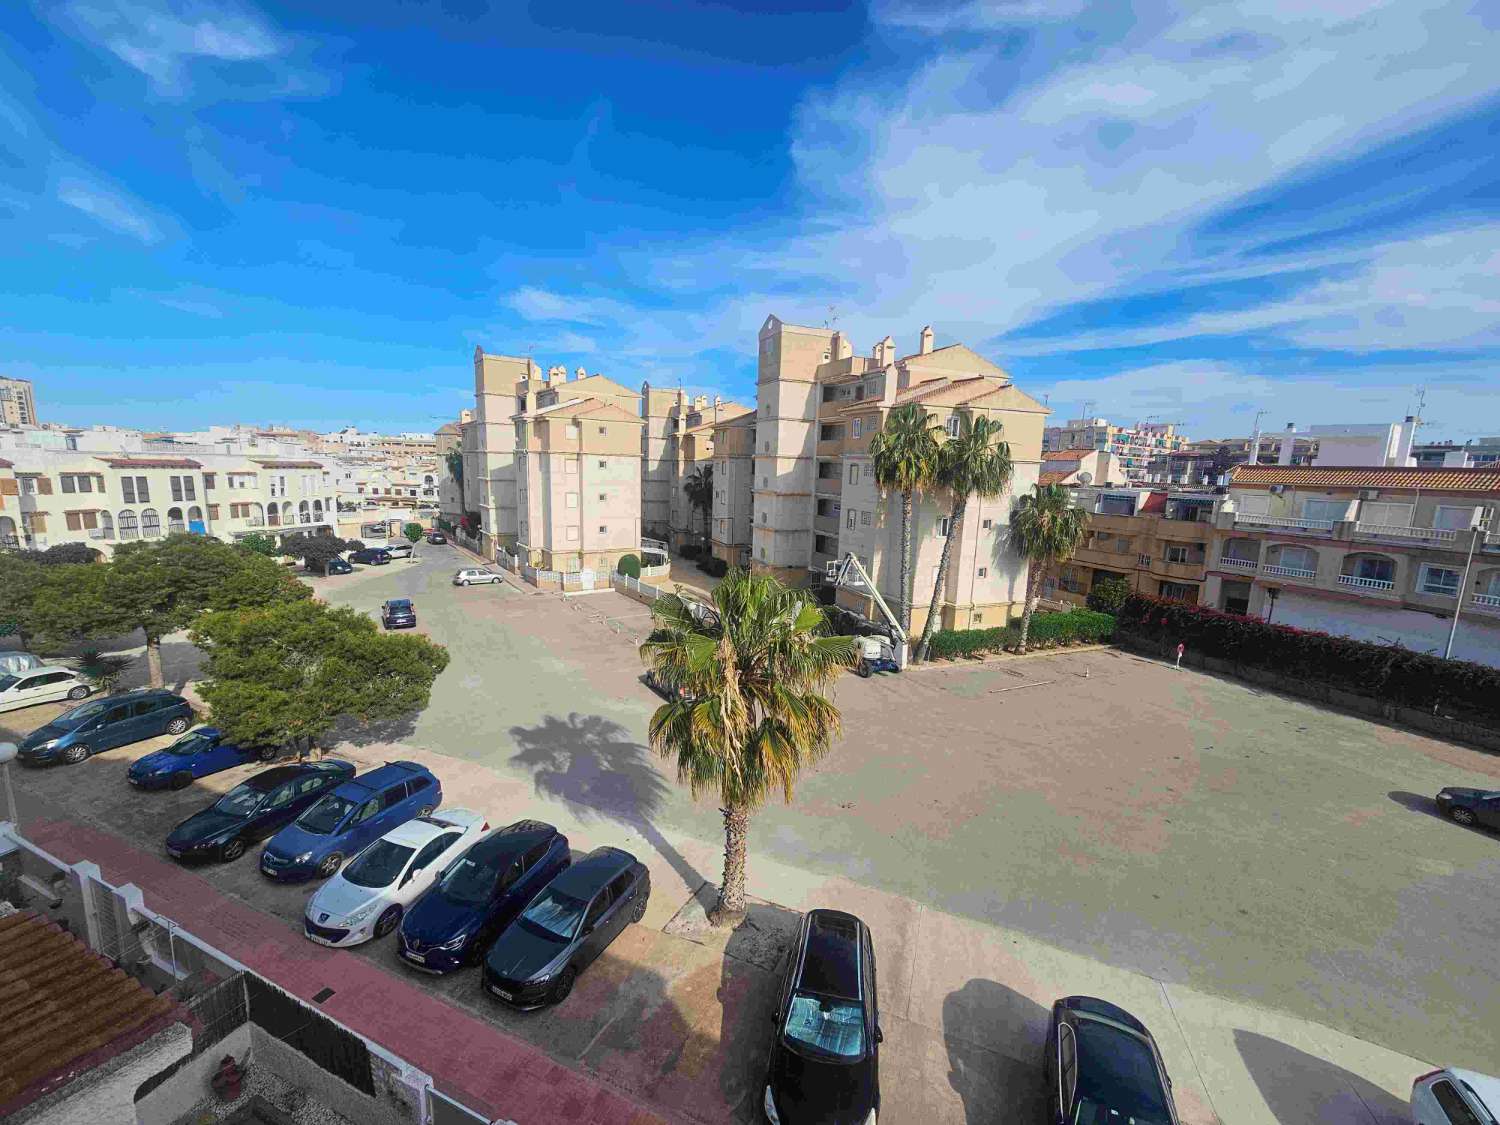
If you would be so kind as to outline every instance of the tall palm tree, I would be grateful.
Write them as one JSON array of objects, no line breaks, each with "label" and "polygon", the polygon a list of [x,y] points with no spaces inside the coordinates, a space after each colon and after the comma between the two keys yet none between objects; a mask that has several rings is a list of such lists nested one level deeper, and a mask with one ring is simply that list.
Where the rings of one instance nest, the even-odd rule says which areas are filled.
[{"label": "tall palm tree", "polygon": [[1042,579],[1049,569],[1074,554],[1082,540],[1088,525],[1088,513],[1072,505],[1072,497],[1064,486],[1037,484],[1032,494],[1022,498],[1011,516],[1011,540],[1028,561],[1028,581],[1018,651],[1025,654],[1032,616],[1041,596]]},{"label": "tall palm tree", "polygon": [[916,661],[924,660],[940,613],[940,603],[947,576],[953,543],[960,535],[969,499],[972,495],[992,497],[1004,492],[1009,485],[1013,470],[1008,444],[998,439],[1002,428],[1001,423],[985,415],[974,417],[962,412],[959,433],[942,443],[936,474],[937,482],[949,492],[951,506],[948,525],[927,618],[916,653]]},{"label": "tall palm tree", "polygon": [[898,608],[903,629],[909,632],[911,626],[912,592],[911,557],[913,492],[931,483],[938,460],[940,427],[916,403],[909,403],[890,411],[881,429],[871,438],[869,449],[877,483],[884,489],[897,491],[901,498],[901,549]]},{"label": "tall palm tree", "polygon": [[692,510],[702,511],[704,522],[704,541],[706,546],[709,540],[709,526],[714,497],[713,486],[713,467],[711,463],[699,466],[687,478],[683,486]]},{"label": "tall palm tree", "polygon": [[713,615],[691,607],[676,595],[663,595],[651,605],[655,628],[639,652],[661,682],[676,689],[673,700],[656,709],[649,724],[650,745],[664,758],[675,759],[678,779],[697,794],[717,793],[725,826],[725,859],[719,899],[709,918],[716,925],[733,925],[743,916],[748,825],[752,813],[776,789],[790,802],[799,771],[825,754],[841,725],[839,710],[820,691],[857,658],[854,638],[826,635],[823,609],[777,579],[736,568],[713,591]]}]

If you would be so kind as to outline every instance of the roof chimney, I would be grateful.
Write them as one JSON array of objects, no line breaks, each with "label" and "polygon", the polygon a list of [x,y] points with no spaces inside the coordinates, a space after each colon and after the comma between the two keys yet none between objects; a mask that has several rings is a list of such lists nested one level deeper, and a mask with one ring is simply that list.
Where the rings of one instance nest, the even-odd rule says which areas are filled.
[{"label": "roof chimney", "polygon": [[586,369],[582,366],[576,368],[576,378],[581,380],[587,377]]},{"label": "roof chimney", "polygon": [[920,336],[919,354],[930,354],[933,350],[933,344],[934,336],[932,328],[929,324],[921,329]]},{"label": "roof chimney", "polygon": [[873,358],[879,366],[886,366],[893,361],[895,347],[893,337],[888,335],[873,348]]}]

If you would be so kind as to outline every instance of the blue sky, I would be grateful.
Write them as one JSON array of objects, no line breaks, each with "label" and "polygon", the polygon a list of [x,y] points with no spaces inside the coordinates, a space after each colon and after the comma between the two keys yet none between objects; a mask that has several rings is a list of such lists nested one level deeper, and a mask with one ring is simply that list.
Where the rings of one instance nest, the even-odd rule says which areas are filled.
[{"label": "blue sky", "polygon": [[472,346],[753,400],[754,333],[768,312],[798,323],[837,322],[863,351],[888,332],[909,352],[923,323],[992,357],[1058,412],[1183,421],[1195,437],[1245,433],[1261,408],[1267,425],[1398,420],[1425,384],[1430,437],[1500,434],[1500,5],[1432,0],[1245,0],[1232,4],[1082,4],[1061,0],[919,3],[486,4],[483,0],[294,4],[172,0],[52,0],[0,9],[1,373],[35,379],[43,419],[178,428],[235,420],[429,430],[470,401]]}]

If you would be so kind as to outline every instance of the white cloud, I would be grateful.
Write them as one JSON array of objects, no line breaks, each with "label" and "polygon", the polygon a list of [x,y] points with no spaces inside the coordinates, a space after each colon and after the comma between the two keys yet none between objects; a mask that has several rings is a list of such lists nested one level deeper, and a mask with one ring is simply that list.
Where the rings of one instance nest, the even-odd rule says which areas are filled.
[{"label": "white cloud", "polygon": [[121,192],[68,175],[57,183],[56,194],[59,201],[86,215],[101,225],[149,244],[159,241],[162,236],[160,230],[141,206]]},{"label": "white cloud", "polygon": [[535,287],[523,287],[505,297],[503,303],[529,321],[574,323],[600,326],[625,324],[641,314],[638,310],[623,302],[606,298],[566,295]]}]

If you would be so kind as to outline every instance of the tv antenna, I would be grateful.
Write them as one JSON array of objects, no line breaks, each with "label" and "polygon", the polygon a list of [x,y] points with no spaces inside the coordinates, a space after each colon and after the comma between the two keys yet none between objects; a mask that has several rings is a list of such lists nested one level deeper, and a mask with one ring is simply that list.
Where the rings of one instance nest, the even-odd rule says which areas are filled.
[{"label": "tv antenna", "polygon": [[830,305],[827,310],[827,315],[822,326],[826,329],[831,329],[835,327],[838,319],[838,315],[836,306]]}]

